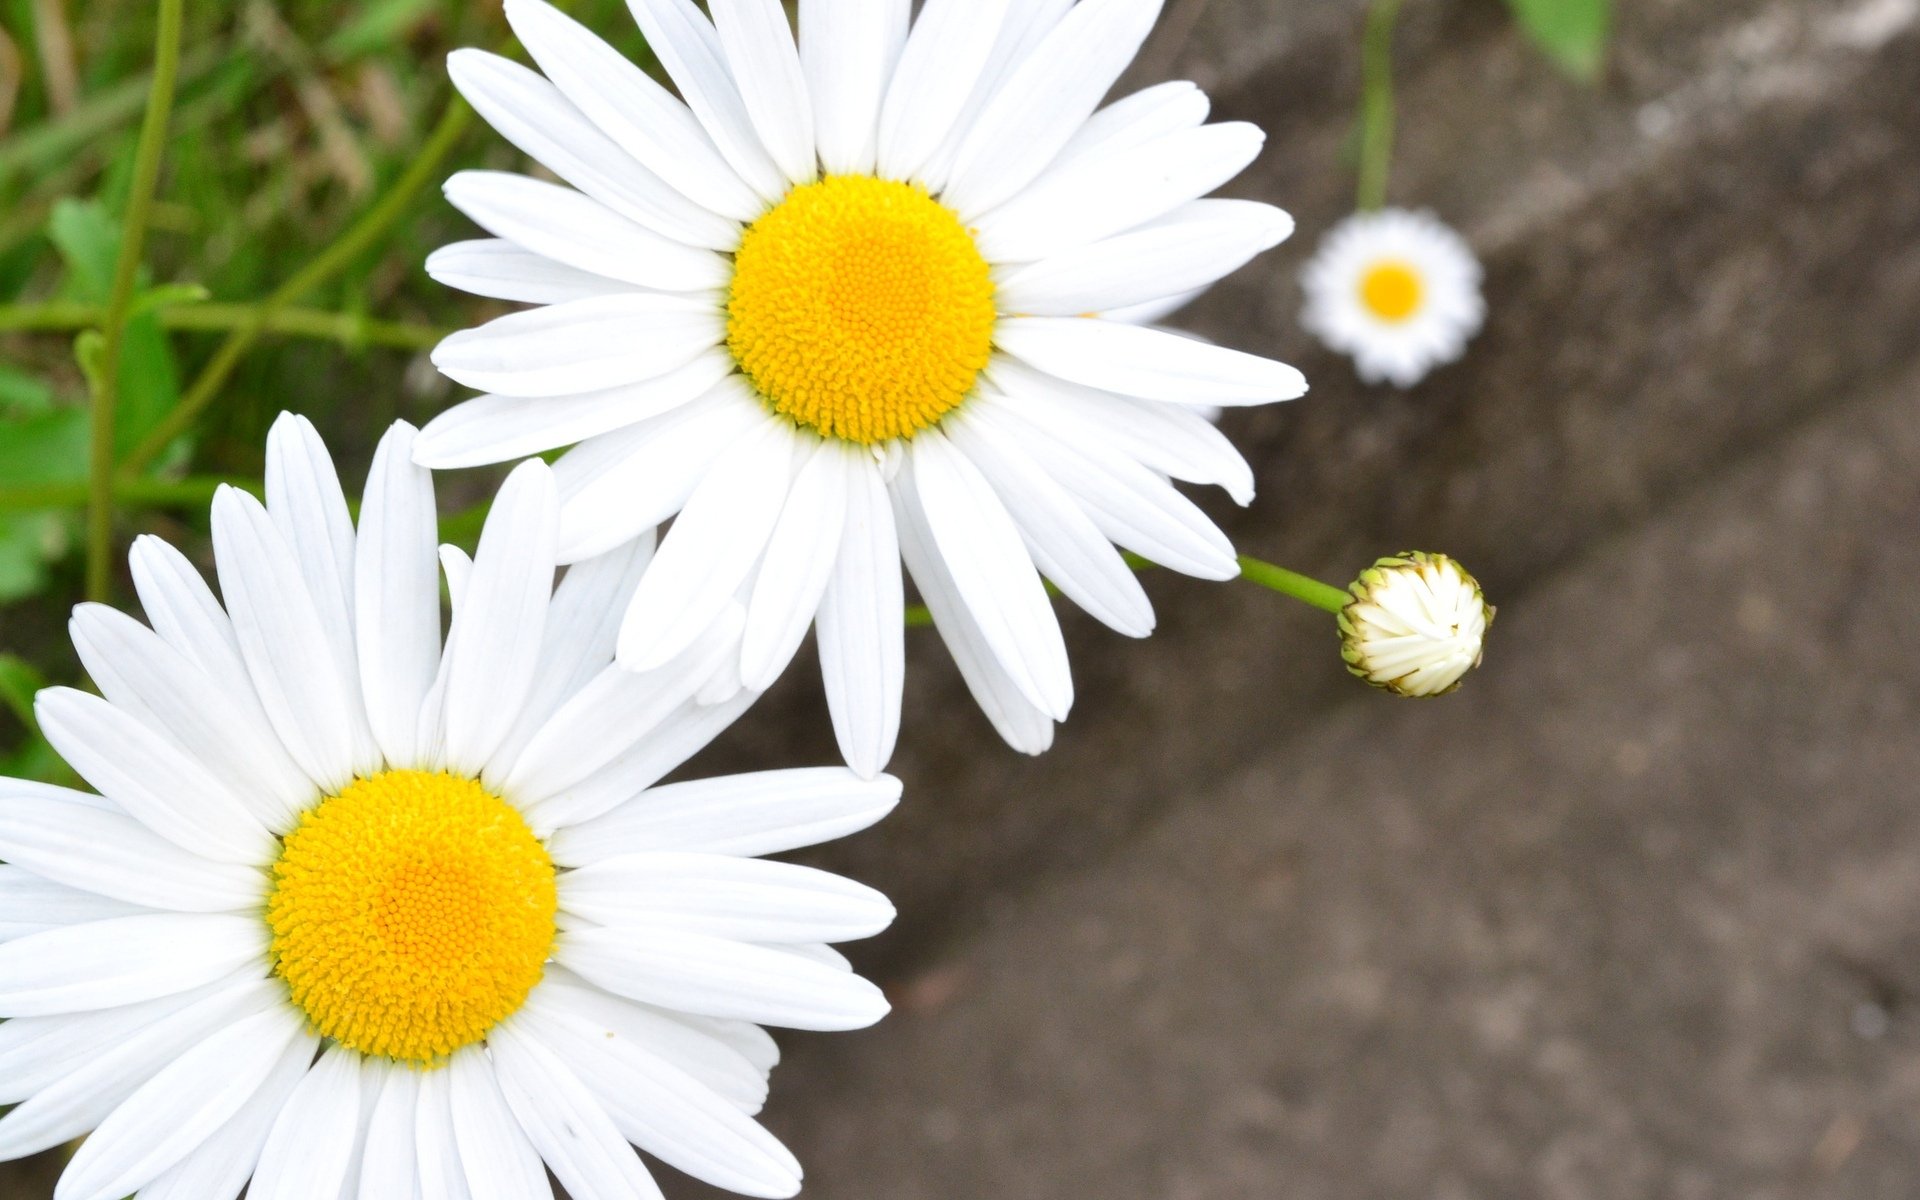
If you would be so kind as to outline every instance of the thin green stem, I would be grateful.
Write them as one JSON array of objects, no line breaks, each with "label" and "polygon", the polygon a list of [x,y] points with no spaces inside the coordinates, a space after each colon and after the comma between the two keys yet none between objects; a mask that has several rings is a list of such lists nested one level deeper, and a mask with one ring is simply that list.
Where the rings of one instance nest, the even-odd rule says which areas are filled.
[{"label": "thin green stem", "polygon": [[278,314],[301,297],[344,270],[403,216],[416,195],[438,176],[443,162],[456,146],[471,118],[471,110],[456,96],[409,166],[376,204],[303,268],[252,309],[250,318],[228,336],[173,410],[121,463],[122,474],[135,474],[157,458],[174,440],[187,430],[223,387],[237,365]]},{"label": "thin green stem", "polygon": [[[169,508],[192,509],[207,506],[223,482],[260,495],[264,491],[260,481],[240,478],[189,477],[177,480],[141,479],[116,479],[112,491],[114,503],[130,508]],[[0,514],[78,508],[88,505],[91,497],[91,485],[82,483],[54,483],[0,487]]]},{"label": "thin green stem", "polygon": [[1361,134],[1357,208],[1363,212],[1380,209],[1386,204],[1395,133],[1395,107],[1392,58],[1393,34],[1402,0],[1373,0],[1367,19],[1363,48],[1363,91],[1361,105]]},{"label": "thin green stem", "polygon": [[[370,319],[358,315],[306,308],[282,308],[270,314],[261,331],[265,334],[335,341],[345,345],[414,350],[429,349],[448,334],[446,330],[420,324]],[[100,306],[74,302],[50,302],[40,304],[0,305],[0,331],[70,331],[98,327],[104,317]],[[248,326],[256,320],[257,305],[195,302],[160,306],[156,312],[162,328],[185,331],[228,332]]]},{"label": "thin green stem", "polygon": [[[1339,614],[1353,598],[1348,592],[1310,577],[1249,556],[1238,556],[1242,579],[1270,590],[1293,598],[1332,614]],[[908,627],[925,627],[933,624],[931,613],[925,606],[915,605],[906,609],[905,622]],[[1156,568],[1157,564],[1128,552],[1124,557],[1131,568],[1138,571]],[[1052,585],[1047,584],[1048,594],[1058,594]]]},{"label": "thin green stem", "polygon": [[115,426],[124,333],[134,299],[150,216],[159,178],[180,63],[184,0],[159,0],[154,73],[138,144],[113,282],[102,324],[102,357],[94,376],[90,457],[90,497],[88,513],[87,594],[94,601],[110,599]]}]

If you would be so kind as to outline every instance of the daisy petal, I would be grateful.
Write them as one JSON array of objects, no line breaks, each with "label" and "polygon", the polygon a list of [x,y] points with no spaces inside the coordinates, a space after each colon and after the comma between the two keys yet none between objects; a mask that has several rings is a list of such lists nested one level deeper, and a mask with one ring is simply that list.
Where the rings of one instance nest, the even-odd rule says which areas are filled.
[{"label": "daisy petal", "polygon": [[776,951],[719,938],[656,927],[582,929],[562,933],[556,942],[555,959],[584,978],[615,993],[666,1008],[796,1029],[837,1030],[864,1028],[882,1019],[889,1007],[879,989],[867,981]]},{"label": "daisy petal", "polygon": [[1036,755],[1051,747],[1055,721],[1030,702],[993,655],[979,627],[970,614],[936,546],[914,488],[900,487],[891,490],[899,532],[900,553],[971,692],[1004,741],[1024,753]]},{"label": "daisy petal", "polygon": [[300,1017],[273,996],[262,995],[258,1011],[247,1013],[191,1048],[160,1071],[110,1114],[76,1152],[58,1184],[61,1200],[116,1200],[143,1188],[228,1124],[265,1086],[288,1047],[304,1036]]},{"label": "daisy petal", "polygon": [[1077,130],[1052,163],[1050,169],[1058,169],[1081,158],[1114,154],[1166,135],[1200,126],[1210,113],[1208,96],[1190,81],[1170,81],[1146,87],[1098,110]]},{"label": "daisy petal", "polygon": [[727,66],[719,37],[709,20],[688,0],[629,0],[629,7],[646,36],[648,44],[666,68],[687,103],[729,164],[749,186],[771,204],[783,196],[790,181],[763,144],[746,103]]},{"label": "daisy petal", "polygon": [[372,1109],[360,1172],[349,1188],[357,1187],[353,1195],[401,1200],[422,1200],[418,1166],[415,1125],[419,1114],[421,1073],[408,1067],[397,1067],[386,1072]]},{"label": "daisy petal", "polygon": [[[591,985],[558,965],[551,964],[539,990],[528,998],[527,1010],[536,1016],[548,1014],[571,1027],[587,1026],[587,1035],[604,1041],[620,1039],[666,1061],[750,1116],[764,1105],[768,1092],[769,1054],[776,1063],[779,1055],[770,1036],[751,1024],[669,1013],[619,997]],[[737,1028],[758,1035],[750,1043],[734,1034]],[[751,1045],[751,1055],[740,1046]]]},{"label": "daisy petal", "polygon": [[996,332],[996,344],[1038,370],[1088,386],[1154,400],[1191,404],[1254,405],[1297,398],[1308,390],[1305,379],[1296,368],[1268,359],[1154,329],[1094,319],[1033,317],[1002,319]]},{"label": "daisy petal", "polygon": [[981,473],[943,435],[927,430],[913,441],[901,483],[914,489],[937,549],[961,598],[995,656],[1030,701],[1057,720],[1064,720],[1072,704],[1072,688],[1065,648],[1056,617],[1015,524]]},{"label": "daisy petal", "polygon": [[[181,1160],[139,1190],[139,1200],[234,1200],[252,1175],[273,1122],[313,1063],[319,1038],[298,1031],[273,1064],[266,1079],[234,1117]],[[405,1193],[383,1193],[405,1200]]]},{"label": "daisy petal", "polygon": [[1290,216],[1270,205],[1240,200],[1203,200],[1189,203],[1158,220],[1106,240],[1021,267],[1007,274],[997,285],[996,301],[1004,311],[1041,316],[1069,316],[1128,307],[1166,296],[1183,294],[1213,283],[1288,237],[1294,228]]},{"label": "daisy petal", "polygon": [[1045,169],[1091,114],[1136,53],[1158,16],[1162,0],[1083,0],[1066,15],[985,108],[958,153],[942,200],[968,221],[1016,194]]},{"label": "daisy petal", "polygon": [[953,127],[994,46],[1010,0],[927,0],[907,39],[881,108],[878,136],[878,171],[885,179],[910,180],[929,161]]},{"label": "daisy petal", "polygon": [[414,1133],[420,1195],[437,1200],[471,1200],[473,1193],[468,1185],[465,1170],[460,1158],[451,1104],[450,1071],[442,1069],[422,1073],[418,1081],[419,1100]]},{"label": "daisy petal", "polygon": [[871,174],[875,168],[880,105],[905,42],[910,22],[911,0],[808,0],[799,10],[799,51],[812,106],[819,158],[830,174]]},{"label": "daisy petal", "polygon": [[1000,437],[995,426],[965,420],[963,413],[944,427],[953,444],[976,466],[1006,506],[1039,570],[1073,601],[1114,630],[1131,637],[1145,637],[1153,631],[1154,617],[1151,605],[1135,573],[1078,504],[1017,441]]},{"label": "daisy petal", "polygon": [[287,1098],[266,1139],[248,1193],[249,1200],[336,1200],[348,1180],[353,1148],[360,1122],[361,1090],[359,1055],[338,1045],[328,1049]]},{"label": "daisy petal", "polygon": [[667,412],[706,394],[735,368],[732,358],[723,348],[706,349],[688,363],[656,378],[583,394],[549,397],[481,396],[454,406],[431,421],[422,433],[414,453],[421,466],[444,470],[505,462],[580,442]]},{"label": "daisy petal", "polygon": [[462,170],[447,180],[443,188],[449,202],[490,233],[570,267],[642,287],[673,292],[695,291],[725,286],[729,276],[726,260],[711,251],[673,240],[572,189],[508,172]]},{"label": "daisy petal", "polygon": [[759,691],[770,687],[795,655],[818,609],[838,554],[846,519],[848,482],[843,447],[823,440],[807,454],[794,480],[755,579],[742,646],[741,669],[744,685]]},{"label": "daisy petal", "polygon": [[431,354],[436,367],[451,378],[475,389],[522,396],[572,395],[656,378],[687,363],[725,338],[723,315],[710,301],[687,297],[634,293],[559,304],[503,316],[475,329],[457,331],[441,342]]},{"label": "daisy petal", "polygon": [[602,1106],[571,1071],[535,1037],[522,1032],[522,1022],[508,1021],[499,1026],[488,1039],[501,1091],[527,1137],[570,1196],[578,1200],[651,1200],[662,1193]]},{"label": "daisy petal", "polygon": [[753,857],[780,853],[841,838],[871,826],[894,809],[901,794],[901,782],[888,775],[865,781],[849,769],[836,767],[782,770],[676,783],[650,789],[600,818],[559,831],[548,843],[555,862],[564,867],[582,867],[609,857],[651,851],[678,851]]},{"label": "daisy petal", "polygon": [[950,130],[918,176],[935,195],[948,185],[959,150],[967,141],[983,110],[998,96],[1012,74],[1030,59],[1041,43],[1074,6],[1073,0],[1025,0],[1009,6],[1000,32]]},{"label": "daisy petal", "polygon": [[680,193],[617,146],[563,96],[559,89],[536,73],[505,58],[477,50],[461,48],[448,56],[448,70],[453,83],[490,125],[544,167],[586,195],[659,236],[684,245],[728,252],[738,247],[740,224],[714,213]]},{"label": "daisy petal", "polygon": [[169,740],[104,699],[69,688],[48,688],[37,695],[34,709],[48,741],[83,778],[142,823],[185,850],[222,862],[249,864],[271,861],[275,851],[273,836],[228,786]]},{"label": "daisy petal", "polygon": [[18,780],[0,780],[0,858],[61,884],[136,905],[185,912],[221,912],[253,907],[262,901],[267,885],[262,872],[250,866],[217,862],[183,850],[125,814],[101,806],[97,797]]},{"label": "daisy petal", "polygon": [[398,422],[383,438],[375,454],[364,493],[356,555],[356,651],[370,727],[389,765],[410,766],[423,760],[417,732],[420,712],[438,671],[440,656],[440,602],[436,567],[437,514],[430,471],[413,462],[418,435],[412,426]]},{"label": "daisy petal", "polygon": [[34,934],[0,946],[0,1016],[19,1017],[110,1008],[186,991],[227,975],[249,961],[265,962],[267,936],[264,924],[251,915],[163,913],[116,918]]},{"label": "daisy petal", "polygon": [[[165,1019],[234,988],[231,978],[182,993],[95,1012],[67,1013],[0,1022],[0,1106],[14,1105],[56,1084],[76,1070],[75,1063],[86,1063],[104,1046],[116,1046]],[[267,981],[259,981],[264,995]]]},{"label": "daisy petal", "polygon": [[502,1096],[493,1066],[482,1047],[473,1045],[452,1055],[446,1068],[450,1078],[450,1110],[461,1162],[473,1200],[526,1200],[551,1193],[541,1161]]},{"label": "daisy petal", "polygon": [[551,304],[633,291],[631,285],[569,266],[524,249],[502,238],[463,241],[442,247],[429,254],[424,269],[437,282],[476,295],[525,304]]},{"label": "daisy petal", "polygon": [[1231,180],[1257,156],[1265,138],[1257,127],[1242,123],[1224,123],[1180,131],[1110,154],[1086,155],[1045,173],[1022,193],[976,220],[976,240],[983,257],[996,264],[1034,261],[1107,238],[1161,216]]},{"label": "daisy petal", "polygon": [[170,645],[200,665],[232,699],[258,709],[259,705],[229,616],[200,574],[177,549],[153,535],[142,535],[134,541],[129,557],[132,578],[145,612],[155,631]]},{"label": "daisy petal", "polygon": [[36,875],[18,866],[0,864],[0,943],[55,928],[105,919],[142,914],[152,910],[66,886]]},{"label": "daisy petal", "polygon": [[762,144],[794,185],[810,182],[818,175],[811,98],[785,10],[779,0],[710,0],[714,25],[732,76]]},{"label": "daisy petal", "polygon": [[660,925],[683,931],[758,943],[838,942],[872,937],[893,923],[894,907],[877,891],[831,873],[797,865],[721,855],[668,851],[617,855],[574,870],[561,879],[561,905],[565,910],[607,926]]},{"label": "daisy petal", "polygon": [[659,667],[687,648],[746,579],[768,544],[786,498],[798,442],[789,428],[770,420],[726,449],[694,488],[637,589],[622,626],[618,648],[618,663],[627,670],[644,671]]},{"label": "daisy petal", "polygon": [[843,539],[816,617],[816,629],[824,686],[839,748],[848,764],[863,777],[874,778],[890,760],[898,736],[904,680],[904,595],[895,522],[879,467],[851,448],[846,451],[847,493]]},{"label": "daisy petal", "polygon": [[725,701],[717,704],[684,703],[612,762],[541,806],[540,815],[545,828],[562,830],[607,813],[654,784],[706,746],[757,700],[759,694],[744,688]]}]

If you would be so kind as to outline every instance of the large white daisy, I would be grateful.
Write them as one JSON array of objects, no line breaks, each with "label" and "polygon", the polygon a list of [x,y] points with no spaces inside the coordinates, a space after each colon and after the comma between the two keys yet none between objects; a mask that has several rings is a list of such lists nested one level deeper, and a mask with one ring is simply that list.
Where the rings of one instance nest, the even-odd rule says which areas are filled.
[{"label": "large white daisy", "polygon": [[1350,216],[1330,230],[1301,275],[1306,297],[1301,323],[1331,348],[1353,357],[1362,380],[1411,388],[1436,367],[1459,359],[1485,319],[1481,266],[1464,238],[1430,213],[1388,209]]},{"label": "large white daisy", "polygon": [[734,678],[739,613],[700,632],[682,655],[643,675],[612,667],[616,614],[649,555],[644,542],[576,567],[553,589],[558,500],[547,466],[527,463],[501,489],[474,559],[448,554],[455,613],[443,648],[431,478],[410,462],[414,431],[398,425],[380,446],[356,531],[326,450],[305,421],[282,419],[269,444],[267,505],[229,489],[214,502],[213,535],[224,608],[184,557],[152,537],[136,543],[131,564],[152,628],[100,605],[76,610],[73,639],[102,695],[50,689],[36,706],[48,738],[99,794],[0,779],[0,1085],[0,1160],[30,1154],[91,1131],[58,1184],[58,1200],[230,1200],[247,1184],[254,1200],[548,1197],[548,1168],[576,1199],[660,1196],[633,1145],[717,1185],[759,1197],[796,1193],[800,1166],[755,1120],[777,1051],[760,1024],[840,1030],[873,1023],[888,1006],[826,943],[875,934],[893,917],[884,896],[828,873],[754,858],[851,833],[893,808],[899,787],[834,767],[655,785],[753,700]]},{"label": "large white daisy", "polygon": [[477,294],[542,306],[449,337],[433,357],[449,377],[486,392],[429,424],[416,450],[419,462],[441,468],[486,464],[579,442],[559,463],[563,561],[604,553],[679,515],[631,605],[617,645],[620,663],[646,671],[682,653],[714,607],[739,594],[748,608],[742,675],[751,688],[770,685],[815,626],[829,703],[845,759],[865,775],[884,766],[896,741],[903,670],[902,558],[985,712],[1013,746],[1039,753],[1073,700],[1066,650],[1041,578],[1125,635],[1150,633],[1154,613],[1116,544],[1173,569],[1220,580],[1238,573],[1230,542],[1170,481],[1216,484],[1248,503],[1253,475],[1203,411],[1294,398],[1306,385],[1292,367],[1145,325],[1289,234],[1291,219],[1269,204],[1205,198],[1255,158],[1264,136],[1248,123],[1204,124],[1209,103],[1191,83],[1165,83],[1098,107],[1153,25],[1161,0],[929,0],[914,21],[910,0],[800,0],[797,44],[779,0],[711,0],[712,20],[688,0],[630,0],[635,15],[684,102],[543,0],[507,0],[507,17],[545,76],[476,50],[452,56],[453,79],[488,121],[571,187],[511,174],[467,171],[447,183],[451,201],[498,238],[444,247],[427,264],[436,279]]}]

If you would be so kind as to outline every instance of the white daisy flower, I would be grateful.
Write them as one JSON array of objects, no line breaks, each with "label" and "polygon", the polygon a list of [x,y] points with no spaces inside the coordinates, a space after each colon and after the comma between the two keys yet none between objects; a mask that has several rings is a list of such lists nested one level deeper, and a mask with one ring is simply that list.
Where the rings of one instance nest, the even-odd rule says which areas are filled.
[{"label": "white daisy flower", "polygon": [[36,706],[48,739],[100,794],[0,779],[0,1106],[0,1160],[32,1154],[92,1131],[61,1177],[58,1200],[232,1200],[245,1185],[254,1200],[548,1197],[548,1169],[576,1198],[660,1196],[632,1145],[718,1186],[755,1196],[792,1196],[801,1184],[798,1162],[755,1121],[778,1050],[760,1025],[840,1030],[872,1024],[888,1005],[827,943],[875,934],[894,913],[879,893],[824,872],[756,858],[857,831],[894,807],[899,785],[834,767],[656,785],[753,700],[735,685],[717,705],[699,702],[737,652],[738,612],[699,634],[684,653],[645,675],[612,667],[616,615],[649,556],[645,541],[576,567],[553,589],[559,498],[546,465],[522,465],[500,491],[474,559],[448,554],[455,613],[443,648],[431,476],[410,462],[415,431],[397,425],[380,446],[356,530],[326,450],[307,422],[283,417],[269,441],[266,505],[229,488],[213,504],[214,543],[224,608],[184,557],[153,537],[135,544],[132,570],[152,628],[101,605],[76,610],[73,639],[102,696],[52,688]]},{"label": "white daisy flower", "polygon": [[1353,357],[1362,380],[1412,387],[1437,366],[1457,360],[1485,320],[1481,267],[1465,240],[1431,213],[1391,209],[1355,214],[1329,231],[1302,274],[1306,300],[1301,323],[1331,348]]},{"label": "white daisy flower", "polygon": [[448,181],[448,198],[497,238],[445,247],[427,265],[436,279],[477,294],[542,306],[448,338],[433,359],[452,379],[489,393],[452,409],[422,432],[417,461],[440,469],[476,465],[578,443],[559,463],[563,562],[607,552],[678,515],[629,610],[617,645],[620,663],[644,671],[680,654],[717,603],[745,592],[744,681],[769,686],[815,627],[828,698],[845,759],[865,775],[884,767],[896,740],[903,678],[903,558],[975,695],[1006,740],[1029,753],[1045,750],[1074,695],[1063,638],[1040,577],[1119,632],[1146,636],[1154,613],[1116,544],[1176,570],[1220,580],[1238,573],[1230,542],[1170,481],[1218,484],[1246,504],[1254,489],[1249,467],[1201,413],[1207,405],[1257,405],[1301,395],[1306,383],[1294,368],[1146,325],[1290,233],[1291,219],[1269,204],[1205,198],[1255,158],[1264,135],[1247,123],[1204,124],[1209,103],[1191,83],[1165,83],[1097,108],[1154,24],[1161,0],[931,0],[913,20],[910,0],[800,0],[797,44],[779,0],[712,0],[712,21],[689,0],[631,0],[634,13],[685,103],[543,0],[507,0],[507,17],[544,75],[474,50],[451,57],[452,78],[487,121],[572,187],[510,174],[467,171]]},{"label": "white daisy flower", "polygon": [[1497,611],[1486,602],[1479,583],[1447,555],[1411,552],[1382,559],[1362,574],[1350,589],[1353,598],[1338,616],[1343,656],[1352,674],[1396,695],[1419,698],[1443,695],[1457,689],[1466,674],[1482,663],[1484,637]]}]

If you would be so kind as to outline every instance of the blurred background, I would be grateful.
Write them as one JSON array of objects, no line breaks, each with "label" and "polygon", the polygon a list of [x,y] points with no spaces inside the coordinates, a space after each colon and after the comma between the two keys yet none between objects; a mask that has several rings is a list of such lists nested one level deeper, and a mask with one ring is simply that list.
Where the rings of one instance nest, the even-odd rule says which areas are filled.
[{"label": "blurred background", "polygon": [[[1262,484],[1249,511],[1206,498],[1243,550],[1341,582],[1381,554],[1418,547],[1462,558],[1501,608],[1484,669],[1443,702],[1389,700],[1345,676],[1326,617],[1264,592],[1152,575],[1160,632],[1129,643],[1065,608],[1080,701],[1049,756],[1021,759],[996,740],[931,633],[912,633],[897,815],[813,859],[888,890],[902,919],[854,957],[893,994],[895,1016],[864,1034],[790,1038],[766,1119],[809,1166],[809,1194],[839,1199],[1516,1200],[1910,1197],[1920,1191],[1920,244],[1920,0],[1622,0],[1598,79],[1579,83],[1531,46],[1499,0],[1409,2],[1397,44],[1402,128],[1391,195],[1460,227],[1487,263],[1490,323],[1464,359],[1408,393],[1368,387],[1299,331],[1297,271],[1320,232],[1348,211],[1364,0],[1172,0],[1131,82],[1190,77],[1212,92],[1216,119],[1252,119],[1270,133],[1264,157],[1230,189],[1292,210],[1302,230],[1174,322],[1306,370],[1308,398],[1224,419]],[[423,422],[455,398],[423,358],[437,335],[499,311],[431,284],[419,267],[431,247],[472,234],[436,191],[457,166],[520,164],[479,122],[447,124],[446,50],[504,42],[497,6],[433,0],[225,0],[191,5],[182,89],[147,257],[158,292],[129,332],[122,448],[162,436],[151,473],[124,498],[117,537],[157,531],[205,561],[209,481],[258,478],[265,427],[282,408],[313,417],[354,483],[390,420]],[[140,0],[0,0],[0,655],[0,696],[78,678],[63,622],[80,594],[88,394],[73,342],[106,297],[151,53],[152,6]],[[814,669],[806,659],[696,769],[752,769],[836,760]],[[0,705],[0,771],[47,776],[60,768]],[[646,52],[618,0],[576,0],[565,7],[639,59]],[[467,471],[438,483],[457,540],[495,477]],[[0,1164],[0,1198],[49,1197],[57,1161]],[[255,343],[222,351],[264,295],[309,272]],[[184,399],[207,404],[178,439],[161,424]],[[708,1194],[662,1168],[669,1196]]]}]

